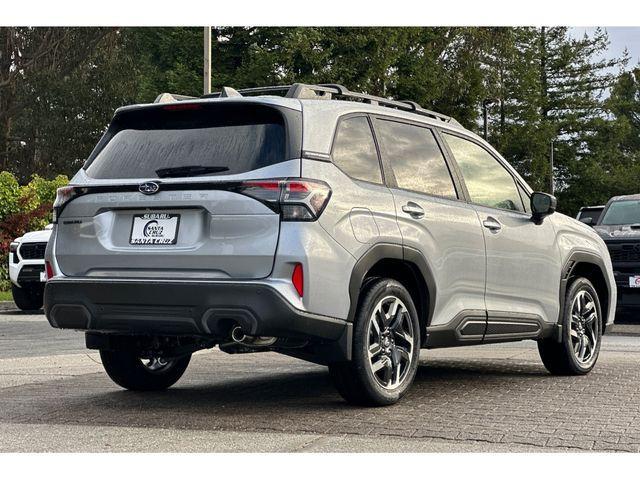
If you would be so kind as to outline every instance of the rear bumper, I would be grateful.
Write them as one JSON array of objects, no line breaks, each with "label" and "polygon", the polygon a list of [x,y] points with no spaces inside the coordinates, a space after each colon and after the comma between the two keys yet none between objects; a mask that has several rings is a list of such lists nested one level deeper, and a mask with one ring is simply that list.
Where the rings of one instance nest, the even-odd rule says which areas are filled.
[{"label": "rear bumper", "polygon": [[344,320],[313,314],[296,309],[275,290],[268,285],[236,282],[175,282],[153,281],[140,282],[99,280],[85,281],[64,279],[58,280],[54,279],[46,283],[44,299],[45,314],[52,327],[114,334],[181,335],[200,335],[219,339],[228,337],[232,326],[240,325],[247,335],[276,337],[326,341],[340,341],[350,334],[351,326]]}]

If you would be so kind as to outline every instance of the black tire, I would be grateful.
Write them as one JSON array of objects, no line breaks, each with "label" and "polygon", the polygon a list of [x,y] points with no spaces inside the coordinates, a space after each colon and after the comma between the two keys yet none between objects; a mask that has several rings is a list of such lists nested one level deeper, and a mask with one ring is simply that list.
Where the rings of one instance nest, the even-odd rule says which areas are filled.
[{"label": "black tire", "polygon": [[191,355],[184,356],[176,359],[168,360],[164,366],[160,366],[157,370],[152,370],[144,364],[142,359],[133,353],[127,352],[100,350],[100,354],[103,366],[106,372],[115,383],[126,389],[136,391],[155,391],[167,389],[178,381],[185,371],[190,361]]},{"label": "black tire", "polygon": [[[602,335],[602,312],[597,292],[589,280],[583,277],[578,277],[573,280],[566,293],[564,307],[562,314],[562,338],[560,343],[554,338],[546,339],[538,341],[538,347],[541,359],[549,372],[555,375],[583,375],[589,373],[595,365],[599,354]],[[581,321],[582,315],[577,315],[578,320],[574,320],[572,329],[572,313],[576,311],[573,304],[581,294],[588,302],[593,300],[593,310],[596,315],[592,325]],[[589,346],[595,337],[595,347],[590,347],[590,355],[587,361],[580,361],[581,343],[574,346],[574,342],[579,342],[581,337]]]},{"label": "black tire", "polygon": [[21,310],[29,311],[42,309],[43,304],[43,287],[39,284],[35,286],[30,286],[26,283],[22,288],[12,284],[12,296],[17,307]]},{"label": "black tire", "polygon": [[[382,278],[366,283],[362,290],[354,324],[352,361],[337,363],[329,365],[329,372],[338,391],[347,402],[355,405],[372,406],[381,406],[394,404],[406,393],[413,381],[417,370],[420,347],[420,331],[417,312],[410,294],[404,286],[395,280]],[[380,335],[373,325],[372,315],[380,304],[384,310],[384,302],[394,302],[391,298],[398,298],[405,309],[398,305],[398,321],[403,323],[398,332],[390,328],[398,323],[389,318],[381,321],[388,321],[384,336]],[[379,340],[379,353],[369,359],[370,340],[373,336]],[[392,373],[387,387],[380,382],[387,381],[380,378],[390,369]],[[385,366],[383,372],[374,373],[373,369],[382,362]],[[411,342],[400,334],[405,334],[410,330]],[[394,367],[400,365],[399,373],[394,373]],[[397,385],[393,386],[393,378],[397,378]],[[385,348],[380,347],[384,342]],[[393,307],[389,304],[389,311]],[[374,358],[378,358],[374,365]]]}]

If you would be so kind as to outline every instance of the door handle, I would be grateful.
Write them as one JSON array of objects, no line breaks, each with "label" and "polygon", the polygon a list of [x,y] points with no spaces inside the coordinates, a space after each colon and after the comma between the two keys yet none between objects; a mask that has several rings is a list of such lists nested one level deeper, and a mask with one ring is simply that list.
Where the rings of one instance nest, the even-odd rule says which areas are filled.
[{"label": "door handle", "polygon": [[414,202],[409,201],[408,203],[402,206],[402,211],[408,214],[414,218],[419,218],[423,217],[425,213],[423,208],[421,206]]},{"label": "door handle", "polygon": [[502,229],[502,225],[499,221],[492,217],[489,217],[483,221],[483,226],[493,232],[497,232],[501,230]]}]

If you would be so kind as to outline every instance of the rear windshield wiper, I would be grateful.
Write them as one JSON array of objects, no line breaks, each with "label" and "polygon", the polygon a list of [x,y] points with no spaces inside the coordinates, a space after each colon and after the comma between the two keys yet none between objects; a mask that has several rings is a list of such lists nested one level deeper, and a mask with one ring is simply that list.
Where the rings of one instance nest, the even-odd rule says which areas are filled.
[{"label": "rear windshield wiper", "polygon": [[184,166],[162,168],[154,171],[159,178],[176,177],[181,177],[196,176],[222,172],[230,170],[229,168],[224,166],[214,166],[192,165],[188,165]]}]

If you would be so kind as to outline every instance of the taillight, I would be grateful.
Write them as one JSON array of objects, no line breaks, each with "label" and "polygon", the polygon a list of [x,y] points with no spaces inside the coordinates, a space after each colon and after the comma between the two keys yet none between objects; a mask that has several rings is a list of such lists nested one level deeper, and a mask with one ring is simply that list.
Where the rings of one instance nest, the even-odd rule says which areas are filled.
[{"label": "taillight", "polygon": [[296,263],[293,270],[292,277],[292,281],[293,285],[297,292],[300,297],[302,297],[304,292],[304,280],[303,269],[302,264]]},{"label": "taillight", "polygon": [[49,280],[53,278],[54,276],[54,274],[52,266],[50,262],[49,261],[45,261],[46,280]]},{"label": "taillight", "polygon": [[290,180],[270,179],[243,182],[238,189],[238,192],[261,201],[280,213],[283,221],[314,221],[320,216],[327,204],[331,195],[331,189],[324,181],[303,179]]},{"label": "taillight", "polygon": [[53,215],[52,219],[53,223],[57,223],[61,212],[65,205],[78,194],[76,190],[73,186],[65,186],[57,189],[55,201],[53,205]]}]

